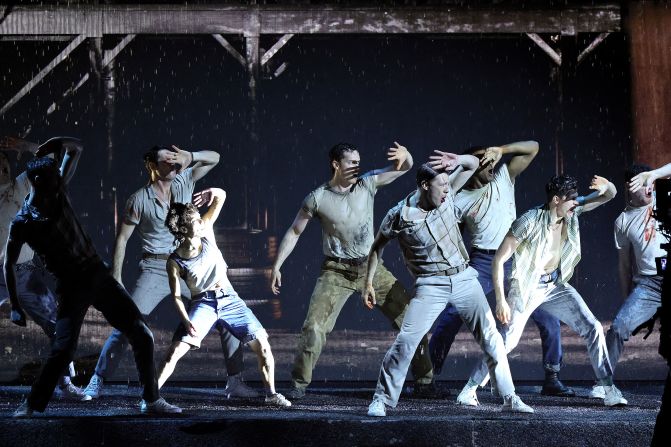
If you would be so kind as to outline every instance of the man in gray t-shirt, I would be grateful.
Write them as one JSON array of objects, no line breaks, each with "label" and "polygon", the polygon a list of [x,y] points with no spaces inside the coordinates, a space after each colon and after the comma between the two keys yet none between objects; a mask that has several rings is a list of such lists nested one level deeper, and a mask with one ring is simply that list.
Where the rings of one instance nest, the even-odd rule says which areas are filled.
[{"label": "man in gray t-shirt", "polygon": [[[171,203],[191,203],[195,182],[205,176],[219,162],[219,154],[211,151],[187,152],[174,146],[170,148],[155,146],[143,156],[150,178],[149,183],[131,195],[127,202],[124,216],[115,244],[112,273],[115,279],[122,285],[122,268],[127,242],[137,226],[141,240],[142,250],[139,276],[132,294],[133,300],[143,315],[149,315],[161,301],[170,295],[166,264],[169,255],[175,248],[175,241],[165,225],[168,210]],[[114,330],[103,347],[95,372],[84,392],[92,398],[99,397],[104,379],[109,377],[116,368],[128,342],[119,331]],[[226,360],[226,366],[229,377],[226,392],[228,396],[249,397],[259,394],[245,386],[241,379],[242,365],[242,351],[240,342],[227,331],[222,331],[222,346]]]},{"label": "man in gray t-shirt", "polygon": [[[332,148],[329,153],[332,172],[332,178],[309,194],[305,199],[292,225],[283,237],[272,273],[271,286],[274,293],[278,295],[281,284],[280,268],[293,249],[310,219],[317,218],[322,225],[323,253],[325,257],[318,280],[311,297],[308,312],[303,326],[292,373],[292,388],[287,395],[290,399],[301,399],[312,378],[312,373],[326,340],[326,336],[330,333],[342,308],[349,297],[355,292],[363,289],[367,256],[374,238],[373,217],[374,195],[379,187],[390,183],[412,168],[412,157],[406,148],[397,143],[388,151],[388,158],[394,165],[359,176],[360,157],[357,149],[350,144],[340,143]],[[378,297],[377,306],[398,330],[402,322],[409,298],[402,284],[384,267],[380,265],[373,281]],[[415,394],[435,394],[432,381],[433,375],[425,336],[413,360],[413,374],[416,381]]]}]

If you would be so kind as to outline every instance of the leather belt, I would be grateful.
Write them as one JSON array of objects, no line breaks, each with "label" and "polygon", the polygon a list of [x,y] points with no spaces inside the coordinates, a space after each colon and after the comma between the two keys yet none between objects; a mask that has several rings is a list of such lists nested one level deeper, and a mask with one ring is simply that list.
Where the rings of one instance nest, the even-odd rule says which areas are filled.
[{"label": "leather belt", "polygon": [[459,266],[449,268],[445,270],[439,271],[418,275],[423,277],[432,276],[451,276],[456,274],[462,272],[468,268],[468,263],[465,263]]},{"label": "leather belt", "polygon": [[359,258],[343,258],[327,256],[324,258],[329,261],[333,261],[339,263],[341,263],[353,266],[358,266],[362,265],[366,263],[368,258],[366,256]]},{"label": "leather belt", "polygon": [[497,251],[496,249],[483,249],[474,247],[473,246],[472,251],[476,251],[482,253],[490,255],[495,255]]},{"label": "leather belt", "polygon": [[142,255],[142,259],[147,259],[166,260],[166,262],[169,258],[170,254],[159,254],[143,253]]}]

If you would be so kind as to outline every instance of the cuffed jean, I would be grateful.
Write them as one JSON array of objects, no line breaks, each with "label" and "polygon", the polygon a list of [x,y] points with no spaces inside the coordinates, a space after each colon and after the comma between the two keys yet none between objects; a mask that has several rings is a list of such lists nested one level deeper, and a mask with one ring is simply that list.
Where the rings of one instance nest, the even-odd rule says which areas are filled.
[{"label": "cuffed jean", "polygon": [[[338,317],[347,299],[357,292],[361,291],[365,282],[366,264],[355,266],[326,259],[323,264],[321,272],[311,296],[309,307],[302,329],[292,372],[292,387],[303,390],[311,383],[313,370],[325,344],[327,335],[332,331]],[[409,297],[401,283],[380,263],[372,280],[376,295],[376,306],[391,321],[394,328],[400,328],[405,318]],[[428,351],[428,341],[425,336],[420,344],[420,339],[413,351],[412,370],[416,383],[430,384],[434,376]]]},{"label": "cuffed jean", "polygon": [[[440,374],[452,344],[463,323],[456,308],[452,305],[448,305],[438,318],[436,325],[429,342],[429,347],[435,375]],[[561,333],[560,320],[539,308],[532,312],[531,318],[536,324],[540,332],[543,357],[543,367],[558,372],[562,360]],[[492,263],[495,255],[474,249],[470,255],[470,264],[478,273],[478,280],[493,309],[495,309],[494,286],[492,275]],[[504,264],[504,277],[509,279],[512,266],[512,259]],[[497,319],[497,327],[503,335],[504,328]],[[507,289],[508,281],[504,282]]]},{"label": "cuffed jean", "polygon": [[624,342],[628,340],[631,335],[632,331],[642,324],[651,319],[661,304],[662,280],[662,276],[640,276],[635,279],[634,288],[618,312],[611,326],[606,335],[606,342],[608,349],[609,359],[614,370],[624,348]]},{"label": "cuffed jean", "polygon": [[[503,337],[507,352],[511,352],[517,345],[521,337],[530,314],[539,307],[565,323],[583,338],[587,346],[588,353],[594,372],[599,383],[608,385],[612,383],[613,371],[609,360],[602,326],[592,313],[578,292],[569,284],[552,284],[541,286],[533,291],[526,309],[521,310],[515,305],[511,306],[511,321],[505,328]],[[488,379],[488,369],[484,360],[478,363],[472,372],[470,378],[474,382],[484,386]]]},{"label": "cuffed jean", "polygon": [[[165,260],[148,258],[140,261],[140,275],[137,280],[132,296],[133,301],[144,316],[149,315],[162,300],[171,295],[169,286]],[[99,376],[107,379],[112,375],[118,366],[129,342],[119,330],[113,330],[102,349],[96,368],[95,373]],[[225,329],[220,332],[220,337],[226,369],[229,376],[235,375],[243,371],[243,344],[226,329]],[[186,284],[180,280],[181,290],[189,292]]]},{"label": "cuffed jean", "polygon": [[495,321],[481,287],[477,280],[477,272],[471,267],[464,271],[451,276],[433,276],[416,278],[414,295],[407,308],[401,329],[395,341],[384,357],[377,384],[374,399],[379,400],[392,407],[396,406],[404,383],[411,358],[421,340],[429,330],[438,316],[448,304],[452,304],[457,310],[484,353],[487,369],[491,373],[502,397],[515,393],[503,340],[496,328]]},{"label": "cuffed jean", "polygon": [[108,322],[128,338],[133,349],[140,383],[143,387],[143,399],[149,402],[156,401],[159,397],[154,361],[154,351],[153,336],[139,311],[124,288],[112,278],[103,263],[99,266],[81,273],[81,279],[73,280],[59,290],[60,300],[54,338],[49,356],[32,388],[28,398],[28,404],[34,411],[44,411],[50,399],[60,375],[72,358],[76,349],[82,324],[88,309],[91,305],[100,311]]}]

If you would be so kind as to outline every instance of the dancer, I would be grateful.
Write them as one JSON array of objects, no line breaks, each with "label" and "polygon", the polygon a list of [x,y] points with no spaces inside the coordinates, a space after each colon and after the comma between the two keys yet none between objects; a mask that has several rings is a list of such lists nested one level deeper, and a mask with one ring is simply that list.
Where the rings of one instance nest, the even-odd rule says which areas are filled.
[{"label": "dancer", "polygon": [[[34,253],[28,245],[23,245],[16,264],[16,285],[19,304],[24,313],[13,312],[9,315],[13,324],[26,327],[26,314],[38,325],[49,339],[54,342],[57,304],[55,296],[46,283],[46,272],[42,265],[33,262]],[[4,152],[0,153],[0,263],[4,263],[6,242],[10,225],[30,191],[30,185],[25,171],[12,180],[9,162]],[[18,138],[5,137],[0,140],[0,151],[15,150],[18,154],[25,153],[46,152],[46,148],[52,145],[60,145],[64,153],[61,157],[65,183],[72,177],[82,148],[77,140],[60,137],[50,139],[41,146]],[[85,398],[83,391],[72,383],[71,378],[76,374],[72,361],[58,380],[57,395],[62,398],[81,400]],[[0,279],[0,305],[8,300],[4,275]]]},{"label": "dancer", "polygon": [[[496,251],[516,217],[515,196],[515,180],[529,165],[538,153],[539,145],[534,141],[523,141],[505,145],[500,147],[473,148],[466,152],[476,156],[480,159],[479,167],[463,188],[455,196],[455,206],[462,221],[471,237],[470,264],[478,273],[478,280],[493,309],[495,305],[492,292],[494,288],[491,271],[492,260]],[[558,377],[562,358],[560,320],[541,309],[537,309],[530,315],[540,330],[543,354],[543,365],[545,372],[545,380],[540,394],[569,397],[575,395],[574,391],[562,383]],[[435,374],[439,374],[453,342],[463,322],[456,308],[452,305],[448,305],[438,318],[436,326],[431,337],[429,345]],[[496,165],[505,154],[513,155],[508,164]],[[511,260],[504,264],[505,277],[510,278]],[[499,331],[504,330],[497,321]]]},{"label": "dancer", "polygon": [[[312,294],[306,318],[302,329],[292,373],[291,389],[286,395],[291,399],[301,399],[312,379],[312,373],[325,343],[345,302],[355,291],[362,290],[367,256],[374,237],[373,219],[374,197],[378,188],[394,181],[409,170],[413,163],[412,157],[406,148],[395,142],[395,146],[388,150],[388,159],[395,164],[359,176],[360,156],[357,148],[350,144],[340,143],[331,148],[329,154],[332,176],[329,181],[307,195],[292,225],[281,241],[278,254],[272,270],[271,288],[277,295],[282,284],[281,267],[294,248],[300,236],[311,218],[316,217],[322,225],[323,252],[325,256],[317,282]],[[377,306],[396,328],[400,327],[409,298],[403,286],[382,264],[378,269],[373,281],[378,297]],[[435,396],[439,394],[433,383],[433,376],[426,337],[413,359],[414,394],[420,397]]]},{"label": "dancer", "polygon": [[[266,390],[265,404],[287,408],[292,404],[274,389],[274,360],[266,331],[235,291],[226,275],[227,265],[216,243],[213,226],[218,217],[227,194],[219,188],[209,188],[194,195],[194,204],[173,203],[170,208],[166,225],[180,245],[169,257],[166,267],[173,299],[182,323],[175,334],[173,341],[159,374],[159,389],[164,384],[173,372],[178,361],[191,349],[200,349],[201,342],[213,326],[220,331],[226,328],[243,343],[248,345],[257,356],[260,370]],[[179,277],[186,282],[192,297],[187,311],[182,300]],[[196,207],[206,203],[210,207],[201,218]]]},{"label": "dancer", "polygon": [[23,245],[27,244],[40,256],[46,267],[56,277],[59,303],[55,337],[47,361],[34,384],[28,397],[14,413],[14,417],[30,417],[34,411],[44,412],[59,378],[75,352],[81,327],[89,306],[95,306],[110,323],[127,336],[133,348],[140,381],[143,391],[140,411],[144,413],[180,413],[181,409],[168,403],[159,396],[153,360],[153,335],[145,323],[137,307],[123,287],[113,278],[97,253],[89,236],[83,229],[70,203],[62,176],[54,159],[46,156],[29,161],[26,173],[32,187],[31,193],[12,223],[7,244],[4,268],[8,291],[13,312],[22,313],[17,291],[15,267]]},{"label": "dancer", "polygon": [[[497,318],[506,325],[503,338],[508,352],[516,348],[530,314],[539,307],[558,318],[574,330],[585,340],[592,365],[599,384],[604,386],[605,392],[604,404],[608,406],[627,405],[626,401],[612,382],[613,371],[609,360],[602,326],[592,313],[578,292],[568,283],[581,256],[578,215],[590,211],[611,200],[616,194],[616,187],[604,177],[593,176],[590,188],[596,191],[586,197],[578,197],[576,179],[568,175],[554,176],[546,185],[547,204],[530,210],[515,220],[495,256],[492,269],[497,304],[496,309]],[[481,361],[476,367],[458,397],[459,404],[474,406],[478,405],[476,390],[479,385],[486,383],[488,376],[486,361]],[[506,300],[504,289],[504,263],[514,254],[510,289]]]},{"label": "dancer", "polygon": [[384,247],[392,238],[398,238],[406,265],[415,279],[415,289],[397,338],[384,357],[372,402],[368,409],[368,416],[382,417],[386,415],[386,406],[396,407],[405,379],[411,356],[438,316],[448,304],[454,305],[485,354],[489,368],[503,400],[503,411],[533,413],[533,409],[524,403],[515,393],[502,338],[498,331],[491,311],[477,278],[477,272],[468,265],[468,256],[459,230],[454,202],[454,192],[461,188],[478,167],[478,159],[471,155],[457,155],[436,150],[432,161],[421,166],[417,173],[417,189],[388,212],[381,225],[369,254],[365,288],[362,293],[364,302],[369,308],[375,305],[377,294],[372,282]]},{"label": "dancer", "polygon": [[[156,146],[144,154],[145,166],[149,174],[149,183],[131,195],[126,204],[125,216],[116,239],[113,261],[113,277],[122,284],[122,268],[128,240],[137,226],[141,238],[143,255],[139,265],[140,271],[132,296],[142,315],[149,315],[161,301],[170,295],[166,270],[166,262],[170,253],[174,250],[174,238],[165,226],[166,216],[171,203],[190,203],[196,181],[204,177],[219,161],[219,154],[211,151],[188,152],[173,146],[171,148]],[[228,377],[226,392],[227,397],[255,397],[259,394],[242,382],[242,347],[239,341],[225,329],[221,334],[221,341]],[[100,355],[94,374],[85,390],[92,399],[100,396],[105,378],[109,377],[117,367],[127,344],[121,333],[115,330],[108,338]]]},{"label": "dancer", "polygon": [[[666,256],[666,252],[660,248],[665,239],[658,229],[658,223],[652,214],[655,207],[655,201],[652,188],[656,179],[671,176],[671,163],[654,170],[647,165],[633,165],[625,173],[625,192],[626,208],[617,218],[614,226],[615,244],[618,251],[618,266],[621,289],[625,300],[606,334],[606,343],[612,369],[614,370],[624,348],[624,342],[628,340],[636,328],[652,318],[661,304],[662,276],[658,274],[655,262],[656,257]],[[595,398],[603,398],[605,394],[603,386],[596,384],[589,395]]]}]

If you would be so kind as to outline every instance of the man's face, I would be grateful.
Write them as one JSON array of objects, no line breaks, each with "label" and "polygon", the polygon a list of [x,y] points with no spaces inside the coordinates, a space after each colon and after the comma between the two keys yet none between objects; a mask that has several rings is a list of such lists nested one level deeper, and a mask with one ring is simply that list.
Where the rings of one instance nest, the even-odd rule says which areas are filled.
[{"label": "man's face", "polygon": [[629,192],[629,185],[628,181],[625,185],[625,190],[626,198],[628,205],[635,207],[648,206],[652,201],[652,188],[640,188],[635,192]]},{"label": "man's face", "polygon": [[566,195],[562,197],[555,196],[554,198],[557,204],[557,216],[561,218],[569,218],[573,216],[575,209],[578,205],[577,199],[578,195],[577,191],[573,190]]},{"label": "man's face", "polygon": [[480,183],[484,184],[488,184],[493,180],[494,176],[494,169],[496,165],[491,159],[483,164],[483,156],[479,155],[480,164],[474,175],[474,176]]},{"label": "man's face", "polygon": [[351,184],[355,184],[358,178],[359,173],[360,159],[358,151],[346,151],[344,154],[342,159],[338,162],[334,162],[333,166],[343,179],[347,180]]},{"label": "man's face", "polygon": [[158,152],[158,158],[157,163],[152,163],[152,166],[157,174],[159,179],[164,180],[172,180],[176,177],[179,167],[177,164],[166,161],[167,155],[171,152],[164,149]]},{"label": "man's face", "polygon": [[4,156],[0,156],[0,185],[7,184],[11,182],[11,172],[9,162],[7,158],[3,155]]},{"label": "man's face", "polygon": [[432,208],[438,208],[445,200],[449,191],[449,179],[447,173],[441,173],[428,182],[428,189],[423,187],[427,199]]},{"label": "man's face", "polygon": [[203,237],[205,228],[205,226],[200,214],[197,214],[192,217],[190,221],[187,225],[187,237]]}]

